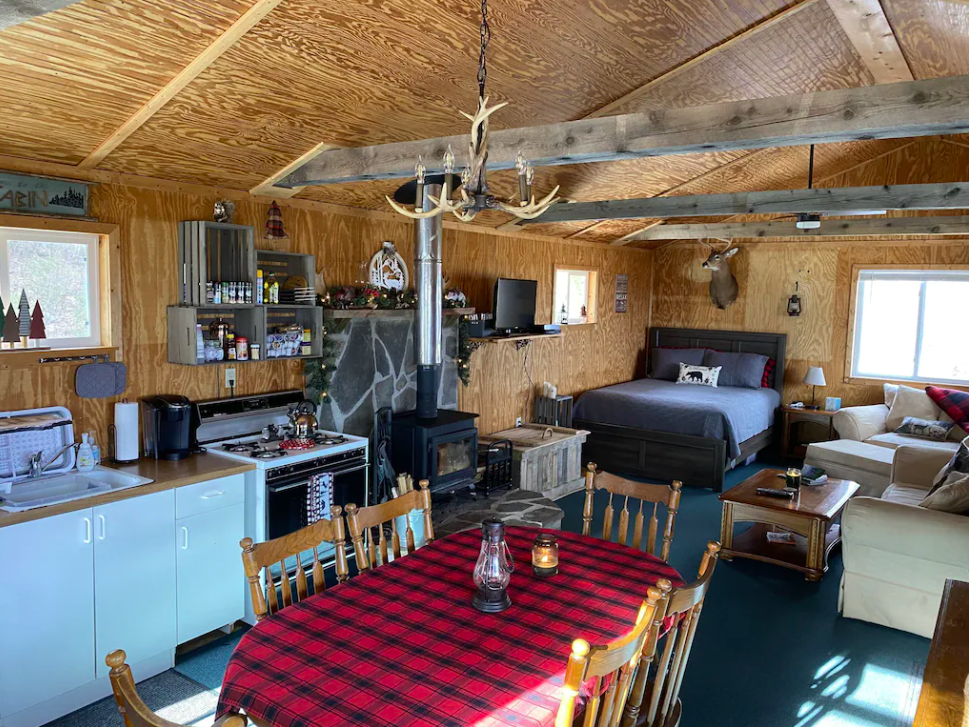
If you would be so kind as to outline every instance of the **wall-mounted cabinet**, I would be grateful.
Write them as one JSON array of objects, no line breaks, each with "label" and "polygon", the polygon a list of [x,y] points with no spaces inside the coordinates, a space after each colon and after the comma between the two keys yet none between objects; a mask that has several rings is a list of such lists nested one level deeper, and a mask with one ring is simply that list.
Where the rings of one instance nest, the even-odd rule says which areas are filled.
[{"label": "wall-mounted cabinet", "polygon": [[205,341],[214,337],[210,332],[211,324],[221,319],[229,325],[229,329],[238,335],[245,336],[250,343],[258,343],[264,347],[266,336],[266,324],[264,308],[254,306],[205,306],[199,307],[169,306],[167,327],[168,339],[168,363],[199,365],[224,363],[224,361],[206,361],[204,352],[199,356],[197,336],[197,325],[202,325],[203,348]]},{"label": "wall-mounted cabinet", "polygon": [[[315,281],[316,271],[315,256],[281,251],[256,250],[256,268],[262,271],[264,283],[271,284],[274,280],[279,286],[279,305],[315,305]],[[263,303],[269,305],[268,301],[264,296]]]},{"label": "wall-mounted cabinet", "polygon": [[179,224],[178,243],[179,304],[197,306],[206,304],[206,283],[218,281],[256,283],[255,235],[254,227],[206,221],[184,221]]}]

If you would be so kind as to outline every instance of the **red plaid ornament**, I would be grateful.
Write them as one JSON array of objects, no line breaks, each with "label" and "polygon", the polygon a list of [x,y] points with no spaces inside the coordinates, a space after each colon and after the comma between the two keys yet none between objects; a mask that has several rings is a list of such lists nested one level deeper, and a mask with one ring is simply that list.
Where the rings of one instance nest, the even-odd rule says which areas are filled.
[{"label": "red plaid ornament", "polygon": [[281,211],[277,203],[273,201],[267,215],[266,229],[264,239],[269,240],[278,240],[289,239],[284,229]]}]

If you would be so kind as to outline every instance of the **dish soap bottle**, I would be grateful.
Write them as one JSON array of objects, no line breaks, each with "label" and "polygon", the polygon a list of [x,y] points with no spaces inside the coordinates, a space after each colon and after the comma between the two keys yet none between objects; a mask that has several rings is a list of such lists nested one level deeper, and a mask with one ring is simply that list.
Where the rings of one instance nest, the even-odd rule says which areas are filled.
[{"label": "dish soap bottle", "polygon": [[95,461],[92,448],[89,442],[89,437],[88,433],[82,433],[82,441],[78,448],[76,463],[77,470],[83,472],[92,471],[95,466]]}]

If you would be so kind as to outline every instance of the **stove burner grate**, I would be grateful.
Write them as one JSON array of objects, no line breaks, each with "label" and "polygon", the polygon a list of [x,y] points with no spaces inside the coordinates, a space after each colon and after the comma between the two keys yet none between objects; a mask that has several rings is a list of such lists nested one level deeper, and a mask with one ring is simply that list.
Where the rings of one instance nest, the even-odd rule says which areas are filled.
[{"label": "stove burner grate", "polygon": [[261,449],[259,445],[252,443],[227,443],[222,445],[223,450],[232,453],[253,453],[257,452]]},{"label": "stove burner grate", "polygon": [[278,449],[274,450],[265,450],[253,451],[250,455],[254,458],[263,460],[274,459],[286,456],[286,452]]},{"label": "stove burner grate", "polygon": [[318,445],[326,446],[342,444],[348,441],[344,435],[325,435],[317,434],[315,438],[315,443]]}]

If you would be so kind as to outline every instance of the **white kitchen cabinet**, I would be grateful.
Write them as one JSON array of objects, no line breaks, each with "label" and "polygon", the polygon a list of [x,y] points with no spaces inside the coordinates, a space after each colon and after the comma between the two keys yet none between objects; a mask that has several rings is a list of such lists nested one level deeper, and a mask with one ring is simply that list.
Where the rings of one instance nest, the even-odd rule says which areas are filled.
[{"label": "white kitchen cabinet", "polygon": [[104,661],[106,655],[117,649],[124,649],[131,664],[176,648],[176,574],[174,542],[175,532],[175,492],[169,490],[132,498],[94,508],[94,572],[97,676],[106,676],[109,670]]},{"label": "white kitchen cabinet", "polygon": [[95,627],[93,510],[87,509],[0,528],[0,717],[9,716],[95,680]]},{"label": "white kitchen cabinet", "polygon": [[239,543],[244,536],[245,505],[241,503],[179,519],[176,522],[177,604],[177,640],[180,644],[243,618],[245,609],[245,580]]}]

